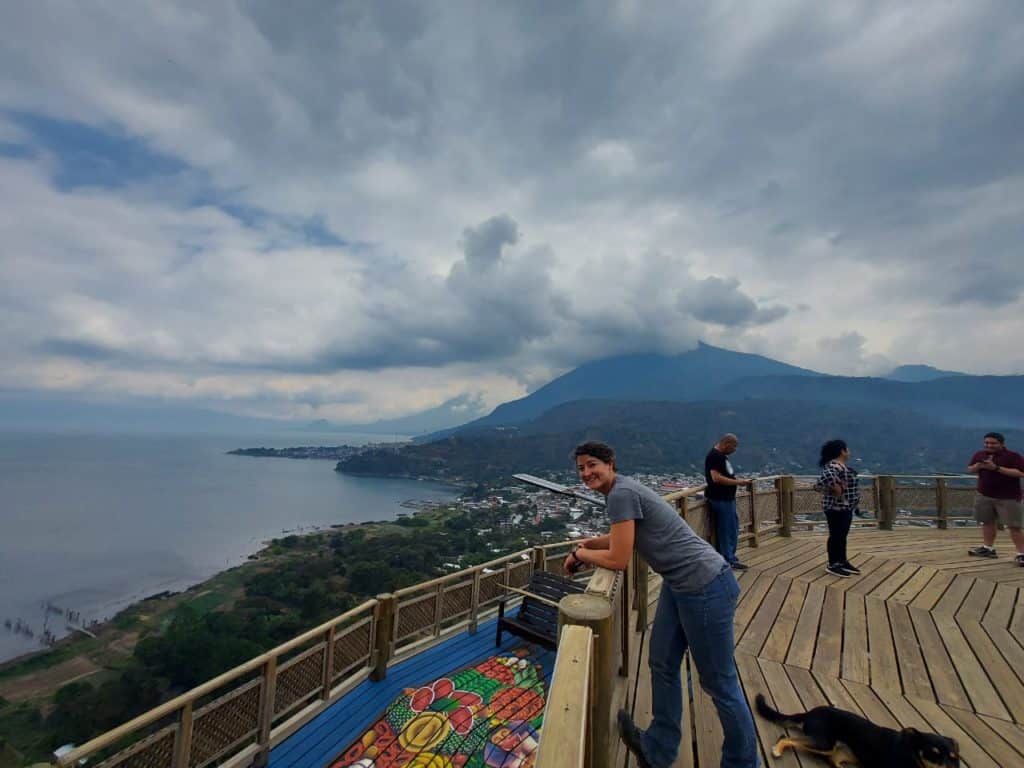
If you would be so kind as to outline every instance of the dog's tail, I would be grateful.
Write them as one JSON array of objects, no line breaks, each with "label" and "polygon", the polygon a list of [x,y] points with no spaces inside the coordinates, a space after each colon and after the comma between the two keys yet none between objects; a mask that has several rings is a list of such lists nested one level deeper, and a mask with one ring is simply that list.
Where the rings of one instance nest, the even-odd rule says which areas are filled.
[{"label": "dog's tail", "polygon": [[758,693],[756,697],[755,702],[758,713],[764,718],[770,721],[782,724],[784,727],[797,726],[803,723],[806,717],[806,713],[788,714],[781,713],[768,705],[763,694]]}]

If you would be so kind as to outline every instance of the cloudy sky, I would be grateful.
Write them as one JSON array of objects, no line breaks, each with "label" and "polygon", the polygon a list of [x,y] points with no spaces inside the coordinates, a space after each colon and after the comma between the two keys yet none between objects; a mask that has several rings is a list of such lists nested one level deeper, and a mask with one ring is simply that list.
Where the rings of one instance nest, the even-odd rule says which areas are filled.
[{"label": "cloudy sky", "polygon": [[0,390],[114,399],[161,397],[263,416],[360,422],[422,410],[460,396],[482,409],[518,396],[583,361],[625,352],[683,352],[700,340],[834,373],[868,375],[911,361],[981,373],[1024,373],[1024,6],[1017,0],[670,2],[165,2],[35,2],[0,5]]}]

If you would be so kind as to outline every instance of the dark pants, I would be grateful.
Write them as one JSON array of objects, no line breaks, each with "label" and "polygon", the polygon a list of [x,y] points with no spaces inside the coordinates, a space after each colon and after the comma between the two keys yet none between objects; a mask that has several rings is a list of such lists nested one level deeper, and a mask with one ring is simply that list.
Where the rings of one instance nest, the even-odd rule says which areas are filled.
[{"label": "dark pants", "polygon": [[708,499],[715,525],[717,550],[730,565],[738,562],[736,551],[738,543],[739,527],[736,500],[726,500]]},{"label": "dark pants", "polygon": [[852,510],[846,509],[839,509],[835,510],[825,510],[825,515],[828,523],[829,535],[827,543],[828,564],[840,564],[848,562],[847,557],[847,538],[851,526],[853,514]]},{"label": "dark pants", "polygon": [[650,638],[649,657],[653,719],[641,738],[644,752],[653,768],[666,768],[674,763],[682,741],[689,750],[689,733],[684,743],[681,728],[684,693],[681,680],[681,666],[685,652],[689,650],[700,679],[700,685],[710,696],[716,708],[724,737],[720,766],[727,768],[758,768],[758,743],[751,712],[740,684],[734,658],[734,616],[740,589],[732,573],[726,568],[720,575],[699,591],[691,593],[676,592],[663,582]]}]

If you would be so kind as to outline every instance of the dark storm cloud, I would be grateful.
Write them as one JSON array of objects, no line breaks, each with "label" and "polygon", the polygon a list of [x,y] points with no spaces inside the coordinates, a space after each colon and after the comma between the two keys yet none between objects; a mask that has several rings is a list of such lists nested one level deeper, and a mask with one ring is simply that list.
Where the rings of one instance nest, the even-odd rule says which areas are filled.
[{"label": "dark storm cloud", "polygon": [[428,278],[403,266],[389,274],[392,290],[377,292],[366,312],[372,321],[367,335],[332,345],[312,363],[315,369],[367,368],[376,369],[397,366],[438,366],[461,361],[492,360],[516,355],[526,345],[549,336],[558,328],[567,299],[553,284],[549,273],[554,257],[543,245],[511,251],[507,248],[519,242],[518,224],[505,213],[464,229],[462,239],[463,257],[453,263],[446,279]]},{"label": "dark storm cloud", "polygon": [[475,271],[481,271],[495,264],[501,259],[503,246],[516,244],[519,239],[518,226],[506,215],[489,218],[477,227],[466,228],[463,233],[462,243],[466,266]]},{"label": "dark storm cloud", "polygon": [[757,325],[769,323],[779,319],[787,314],[787,308],[782,306],[759,307],[753,299],[740,290],[739,280],[733,279],[725,279],[713,276],[696,282],[689,297],[682,302],[682,306],[696,318],[704,322],[727,326]]}]

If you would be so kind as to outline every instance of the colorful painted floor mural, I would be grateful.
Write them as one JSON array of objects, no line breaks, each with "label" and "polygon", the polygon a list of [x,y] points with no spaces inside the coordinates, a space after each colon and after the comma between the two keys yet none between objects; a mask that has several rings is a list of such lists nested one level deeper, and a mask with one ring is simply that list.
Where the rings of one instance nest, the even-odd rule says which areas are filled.
[{"label": "colorful painted floor mural", "polygon": [[532,765],[555,654],[507,633],[500,647],[494,647],[495,620],[482,622],[476,634],[463,633],[389,668],[387,677],[379,682],[365,681],[272,750],[268,768],[526,768]]},{"label": "colorful painted floor mural", "polygon": [[543,668],[531,659],[529,648],[523,647],[513,652],[495,656],[415,689],[406,689],[401,696],[391,703],[374,725],[344,751],[330,768],[530,768],[533,764],[543,717],[546,687]]}]

